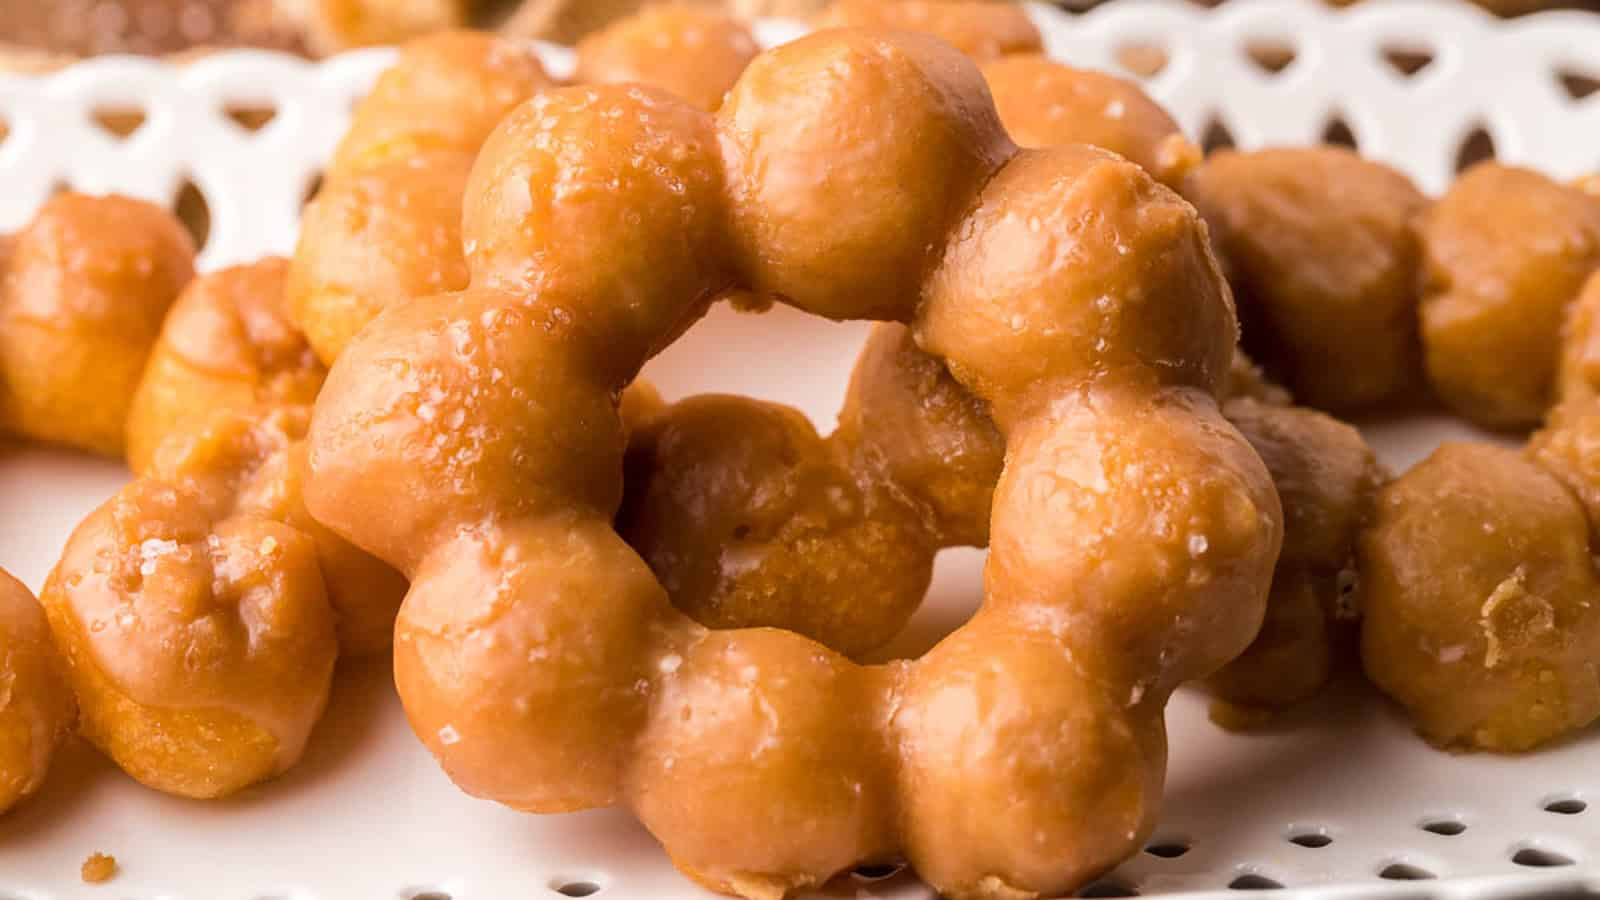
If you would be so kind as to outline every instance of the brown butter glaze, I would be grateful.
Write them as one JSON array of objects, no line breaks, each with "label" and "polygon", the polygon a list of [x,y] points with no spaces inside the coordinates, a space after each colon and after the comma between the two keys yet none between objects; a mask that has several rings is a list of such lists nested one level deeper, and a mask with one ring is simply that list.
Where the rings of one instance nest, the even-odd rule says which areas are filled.
[{"label": "brown butter glaze", "polygon": [[1600,265],[1600,201],[1531,171],[1491,162],[1472,167],[1425,215],[1419,225],[1424,255],[1421,325],[1428,377],[1439,397],[1455,411],[1478,424],[1494,428],[1524,428],[1537,424],[1554,400],[1562,324],[1584,280]]},{"label": "brown butter glaze", "polygon": [[6,572],[0,569],[0,815],[41,788],[55,752],[70,733],[76,718],[76,703],[63,671],[63,665],[53,642],[43,611],[29,590]]},{"label": "brown butter glaze", "polygon": [[[626,803],[686,872],[715,888],[765,898],[817,883],[859,862],[905,855],[940,891],[962,898],[1066,893],[1132,853],[1155,822],[1166,755],[1161,709],[1175,684],[1210,673],[1243,650],[1259,625],[1282,530],[1277,499],[1261,461],[1215,406],[1236,338],[1231,304],[1193,210],[1130,162],[1087,148],[1017,153],[1004,135],[977,69],[943,44],[909,35],[832,30],[757,57],[715,120],[682,101],[636,86],[546,91],[518,109],[492,134],[472,175],[464,220],[472,287],[389,308],[339,356],[316,408],[308,501],[318,518],[413,576],[397,627],[396,678],[412,727],[462,788],[532,812]],[[768,629],[709,632],[675,611],[647,567],[613,531],[625,439],[616,399],[641,366],[732,285],[771,292],[820,315],[900,321],[990,408],[1008,451],[994,499],[987,598],[976,618],[919,661],[864,668],[794,633]]]},{"label": "brown butter glaze", "polygon": [[468,277],[460,232],[461,198],[472,163],[485,137],[510,109],[550,83],[531,44],[460,31],[436,34],[410,42],[356,109],[352,125],[338,146],[321,190],[307,206],[290,272],[288,294],[291,315],[325,364],[331,362],[362,327],[387,306],[415,297],[465,287]]},{"label": "brown butter glaze", "polygon": [[1412,225],[1427,201],[1403,173],[1342,148],[1318,147],[1213,153],[1190,177],[1184,190],[1205,217],[1239,303],[1246,347],[1271,368],[1283,371],[1295,398],[1311,406],[1337,411],[1354,410],[1401,398],[1416,388],[1421,367],[1416,321],[1421,250]]},{"label": "brown butter glaze", "polygon": [[180,223],[166,210],[132,198],[62,193],[47,201],[27,226],[0,245],[0,431],[111,456],[123,455],[124,429],[133,395],[167,309],[193,274],[194,245]]},{"label": "brown butter glaze", "polygon": [[81,733],[136,779],[161,791],[197,798],[221,797],[282,772],[298,759],[325,703],[337,648],[335,625],[313,537],[276,517],[269,500],[297,490],[284,484],[295,468],[289,458],[305,425],[305,409],[286,408],[263,415],[220,413],[198,430],[179,434],[162,445],[145,474],[127,485],[76,528],[40,596],[62,651],[82,710]]},{"label": "brown butter glaze", "polygon": [[760,50],[748,28],[732,15],[712,7],[679,3],[666,3],[648,6],[585,37],[576,47],[575,81],[590,84],[633,82],[654,86],[675,94],[706,111],[716,111],[730,87]]}]

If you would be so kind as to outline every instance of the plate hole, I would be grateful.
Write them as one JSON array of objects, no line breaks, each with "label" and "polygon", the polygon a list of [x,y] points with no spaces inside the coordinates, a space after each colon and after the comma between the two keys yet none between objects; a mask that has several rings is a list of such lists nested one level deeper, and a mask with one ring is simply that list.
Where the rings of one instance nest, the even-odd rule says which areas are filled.
[{"label": "plate hole", "polygon": [[1477,125],[1469,132],[1459,145],[1454,170],[1459,173],[1479,163],[1494,159],[1497,155],[1493,138],[1482,125]]},{"label": "plate hole", "polygon": [[1245,46],[1246,56],[1260,69],[1271,76],[1280,73],[1293,63],[1297,55],[1296,49],[1292,43],[1279,39],[1258,39],[1249,41]]},{"label": "plate hole", "polygon": [[441,891],[431,890],[418,893],[411,894],[408,900],[452,900],[451,894]]},{"label": "plate hole", "polygon": [[1203,130],[1201,143],[1204,152],[1208,154],[1219,150],[1230,149],[1236,146],[1235,140],[1230,131],[1220,118],[1213,118]]},{"label": "plate hole", "polygon": [[1323,131],[1322,140],[1325,144],[1356,149],[1360,145],[1353,131],[1345,120],[1337,115],[1330,119]]},{"label": "plate hole", "polygon": [[1144,850],[1149,855],[1165,859],[1172,859],[1180,857],[1189,852],[1191,845],[1184,841],[1171,840],[1151,844]]},{"label": "plate hole", "polygon": [[270,123],[277,116],[277,108],[271,105],[242,103],[231,103],[224,107],[224,114],[237,125],[249,132],[257,132]]},{"label": "plate hole", "polygon": [[1511,858],[1512,862],[1520,866],[1538,868],[1549,868],[1569,866],[1575,864],[1572,859],[1563,854],[1542,848],[1534,847],[1523,847],[1515,852]]},{"label": "plate hole", "polygon": [[1419,825],[1422,830],[1437,835],[1451,837],[1460,835],[1466,831],[1467,827],[1463,822],[1453,819],[1435,819],[1425,821]]},{"label": "plate hole", "polygon": [[1169,56],[1165,48],[1155,43],[1144,41],[1132,41],[1118,46],[1115,55],[1118,62],[1127,72],[1143,78],[1151,78],[1160,73],[1169,64]]},{"label": "plate hole", "polygon": [[1436,879],[1435,874],[1428,870],[1415,865],[1401,862],[1396,862],[1383,867],[1378,874],[1380,878],[1391,880],[1412,881]]},{"label": "plate hole", "polygon": [[1076,896],[1082,898],[1123,898],[1140,896],[1139,891],[1131,886],[1112,880],[1100,880],[1092,883],[1080,890]]},{"label": "plate hole", "polygon": [[568,897],[579,898],[588,897],[599,893],[602,889],[600,885],[592,881],[580,880],[562,881],[552,884],[552,889],[558,894]]},{"label": "plate hole", "polygon": [[1397,46],[1384,47],[1382,54],[1385,61],[1398,73],[1407,77],[1415,76],[1433,62],[1435,57],[1432,51],[1418,46]]},{"label": "plate hole", "polygon": [[867,881],[881,881],[892,877],[900,873],[904,868],[904,863],[880,863],[859,866],[852,871],[852,876],[858,880]]},{"label": "plate hole", "polygon": [[1333,838],[1322,832],[1302,832],[1289,837],[1289,843],[1302,847],[1312,849],[1318,849],[1326,847],[1333,843]]},{"label": "plate hole", "polygon": [[1583,101],[1600,90],[1600,77],[1567,69],[1557,71],[1556,75],[1563,88],[1573,101]]},{"label": "plate hole", "polygon": [[122,105],[96,106],[91,113],[92,119],[97,126],[110,135],[119,139],[126,139],[135,133],[146,121],[146,113],[138,107]]},{"label": "plate hole", "polygon": [[175,214],[190,232],[197,250],[203,249],[209,236],[211,225],[211,215],[208,203],[203,193],[191,179],[185,179],[175,197],[173,206]]},{"label": "plate hole", "polygon": [[1228,884],[1228,888],[1234,890],[1270,890],[1281,889],[1285,886],[1278,881],[1256,873],[1247,873],[1237,877]]},{"label": "plate hole", "polygon": [[1587,808],[1587,803],[1575,797],[1566,796],[1550,798],[1544,802],[1542,808],[1547,812],[1563,815],[1575,815],[1583,813]]}]

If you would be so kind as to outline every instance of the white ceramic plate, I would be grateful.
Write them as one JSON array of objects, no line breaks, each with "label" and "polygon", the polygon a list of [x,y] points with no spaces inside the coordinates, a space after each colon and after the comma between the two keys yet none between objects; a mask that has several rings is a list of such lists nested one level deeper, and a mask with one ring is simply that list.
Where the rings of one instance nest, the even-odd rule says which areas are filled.
[{"label": "white ceramic plate", "polygon": [[[333,703],[303,763],[284,779],[223,803],[192,803],[143,790],[82,745],[70,746],[42,795],[0,822],[0,900],[376,900],[406,898],[557,900],[563,887],[593,885],[599,898],[701,898],[629,816],[613,810],[541,819],[467,798],[451,786],[409,732],[381,661],[340,670]],[[1202,698],[1180,693],[1169,711],[1172,757],[1166,813],[1152,852],[1134,858],[1098,889],[1133,888],[1145,894],[1270,883],[1307,888],[1313,896],[1546,896],[1600,893],[1600,735],[1592,734],[1526,758],[1445,755],[1414,739],[1399,714],[1352,681],[1269,734],[1236,738],[1209,724]],[[1335,112],[1348,121],[1369,152],[1400,164],[1431,189],[1446,183],[1459,139],[1477,123],[1491,130],[1501,154],[1565,176],[1600,167],[1600,101],[1566,98],[1558,73],[1573,66],[1600,76],[1600,24],[1576,14],[1534,17],[1506,27],[1464,7],[1438,2],[1373,3],[1341,15],[1300,0],[1234,0],[1217,13],[1175,3],[1125,0],[1080,20],[1038,11],[1051,49],[1081,63],[1108,64],[1121,42],[1158,42],[1171,60],[1151,86],[1196,134],[1219,115],[1241,145],[1312,140]],[[291,247],[299,198],[342,129],[348,105],[389,57],[370,50],[315,66],[261,53],[223,54],[181,71],[138,60],[100,60],[47,79],[0,78],[0,112],[12,129],[0,153],[0,227],[22,222],[57,182],[169,200],[187,179],[206,194],[214,225],[203,263],[213,266]],[[830,324],[782,308],[759,318],[719,309],[647,371],[670,398],[707,390],[741,392],[792,403],[826,426],[832,422],[864,327]],[[127,478],[120,466],[58,451],[0,444],[0,563],[37,589],[73,525]],[[930,599],[895,649],[917,652],[963,619],[978,597],[980,552],[942,554]],[[1404,468],[1444,437],[1471,433],[1443,418],[1369,425],[1366,432],[1389,463]],[[879,882],[845,878],[828,893],[851,898],[925,898],[927,890],[904,874]],[[124,142],[100,132],[89,114],[98,106],[132,104],[146,111],[146,126]],[[1295,47],[1296,62],[1274,76],[1250,63],[1243,46],[1264,37]],[[77,867],[94,850],[116,854],[123,873],[106,887],[83,886]],[[1429,48],[1435,62],[1413,79],[1389,69],[1382,50],[1399,46]],[[221,114],[229,104],[271,105],[279,114],[260,132],[245,132]],[[770,41],[795,33],[793,24],[766,23],[761,32]],[[551,47],[554,68],[568,61]]]}]

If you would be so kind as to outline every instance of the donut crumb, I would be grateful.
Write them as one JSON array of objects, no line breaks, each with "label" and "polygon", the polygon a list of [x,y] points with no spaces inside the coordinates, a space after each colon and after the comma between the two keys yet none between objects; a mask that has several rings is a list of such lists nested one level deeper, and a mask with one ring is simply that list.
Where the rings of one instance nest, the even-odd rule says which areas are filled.
[{"label": "donut crumb", "polygon": [[96,884],[107,882],[116,876],[118,869],[118,864],[115,857],[98,851],[89,856],[82,864],[80,873],[82,879],[85,883]]}]

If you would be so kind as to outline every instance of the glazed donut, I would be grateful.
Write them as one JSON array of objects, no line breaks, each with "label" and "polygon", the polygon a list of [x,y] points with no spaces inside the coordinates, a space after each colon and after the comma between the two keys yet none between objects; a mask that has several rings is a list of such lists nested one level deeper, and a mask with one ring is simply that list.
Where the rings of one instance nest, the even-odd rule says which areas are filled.
[{"label": "glazed donut", "polygon": [[145,472],[90,515],[74,532],[40,595],[81,707],[81,733],[135,779],[158,790],[193,798],[221,797],[281,773],[298,760],[326,702],[337,649],[335,613],[329,602],[316,539],[281,513],[286,497],[298,497],[307,409],[286,407],[259,414],[221,412],[196,431],[176,435],[161,446]]},{"label": "glazed donut", "polygon": [[667,90],[710,112],[716,110],[741,72],[760,50],[748,28],[728,13],[705,6],[671,3],[649,6],[585,37],[576,47],[575,81],[592,84],[636,82]]},{"label": "glazed donut", "polygon": [[816,28],[865,27],[917,32],[937,37],[980,62],[1015,53],[1036,53],[1042,49],[1042,36],[1020,5],[1006,2],[984,2],[980,0],[836,0],[813,20]]},{"label": "glazed donut", "polygon": [[1186,138],[1175,120],[1134,82],[1097,71],[1071,67],[1036,53],[1006,56],[986,63],[982,69],[1007,132],[1023,147],[1044,147],[1076,143],[1091,144],[1118,153],[1143,167],[1164,184],[1181,192],[1187,175],[1202,160],[1202,150]]},{"label": "glazed donut", "polygon": [[447,32],[412,41],[356,108],[352,125],[339,144],[321,189],[305,210],[289,276],[288,297],[290,315],[322,360],[331,364],[345,344],[383,308],[410,298],[464,287],[469,279],[460,238],[461,197],[472,162],[487,134],[510,109],[550,83],[531,45],[469,32]]},{"label": "glazed donut", "polygon": [[0,432],[111,456],[123,454],[125,424],[136,385],[167,309],[193,274],[194,244],[180,223],[167,211],[146,202],[119,196],[95,197],[68,192],[52,197],[21,232],[0,241]]},{"label": "glazed donut", "polygon": [[1418,385],[1421,365],[1416,323],[1421,252],[1412,224],[1427,202],[1404,174],[1338,146],[1213,153],[1191,175],[1184,192],[1201,211],[1237,298],[1246,347],[1273,370],[1283,372],[1294,397],[1311,406],[1338,411],[1356,410],[1405,396]]},{"label": "glazed donut", "polygon": [[[1004,134],[976,66],[942,42],[903,32],[827,30],[756,57],[716,117],[648,87],[573,87],[540,93],[501,123],[474,167],[464,219],[472,286],[388,309],[335,362],[314,414],[308,503],[316,517],[413,578],[396,627],[395,678],[413,728],[460,787],[522,810],[552,812],[623,803],[635,812],[680,868],[711,888],[775,898],[863,862],[905,856],[937,890],[957,898],[1067,893],[1133,852],[1156,821],[1165,766],[1164,706],[1171,689],[1238,656],[1259,627],[1281,536],[1281,510],[1262,462],[1216,408],[1236,340],[1232,305],[1193,208],[1122,158],[1086,146],[1019,153]],[[921,660],[863,668],[801,636],[771,628],[711,632],[674,610],[650,570],[613,530],[626,437],[616,409],[622,386],[729,287],[751,288],[827,317],[897,320],[987,406],[1006,445],[1006,466],[995,489],[985,608]]]},{"label": "glazed donut", "polygon": [[[247,418],[283,408],[307,413],[327,374],[304,337],[288,320],[285,308],[286,260],[272,257],[200,276],[185,290],[168,315],[134,399],[128,423],[129,462],[136,476],[149,473],[162,444],[202,430],[222,412]],[[330,603],[336,612],[341,653],[364,656],[390,647],[394,618],[405,591],[405,582],[396,571],[328,531],[306,513],[301,495],[304,449],[296,445],[286,452],[277,471],[261,480],[275,489],[258,493],[252,510],[295,527],[313,538]]]},{"label": "glazed donut", "polygon": [[327,373],[298,329],[287,318],[285,291],[288,263],[283,258],[269,257],[254,263],[227,268],[195,279],[175,302],[164,321],[131,404],[126,425],[128,462],[135,475],[148,470],[158,445],[173,434],[197,429],[218,409],[246,410],[257,406],[311,405]]},{"label": "glazed donut", "polygon": [[[1423,309],[1429,361],[1467,377],[1452,383],[1458,405],[1469,398],[1476,418],[1505,425],[1538,411],[1552,392],[1558,401],[1523,452],[1485,444],[1447,444],[1382,491],[1374,525],[1361,538],[1361,564],[1366,580],[1362,659],[1372,681],[1406,708],[1425,738],[1445,747],[1511,752],[1533,749],[1600,719],[1600,687],[1595,660],[1600,654],[1600,610],[1592,600],[1597,584],[1594,535],[1600,532],[1600,411],[1595,348],[1600,347],[1600,257],[1592,259],[1586,279],[1579,273],[1594,250],[1591,213],[1583,196],[1526,171],[1495,166],[1475,168],[1441,201],[1422,228],[1429,261],[1429,294]],[[1468,371],[1463,355],[1470,346],[1484,354],[1481,365],[1511,374],[1501,361],[1513,357],[1522,363],[1513,381],[1491,384]],[[1560,340],[1559,354],[1541,342]]]},{"label": "glazed donut", "polygon": [[76,717],[76,703],[62,672],[62,666],[42,610],[26,587],[0,568],[0,676],[5,686],[6,703],[0,704],[0,815],[37,791],[42,784],[56,750],[71,731]]},{"label": "glazed donut", "polygon": [[1554,399],[1562,321],[1584,281],[1600,264],[1600,201],[1532,171],[1490,162],[1474,166],[1424,215],[1419,226],[1425,262],[1420,318],[1427,374],[1436,393],[1453,411],[1485,427],[1513,429],[1536,426]]}]

